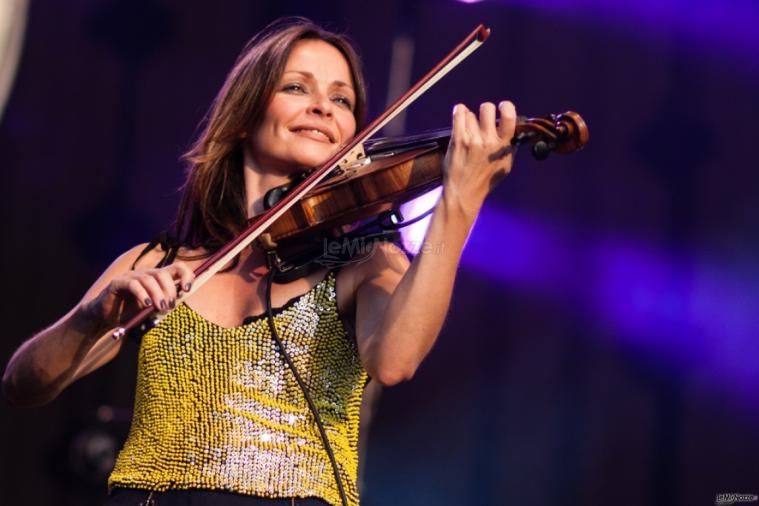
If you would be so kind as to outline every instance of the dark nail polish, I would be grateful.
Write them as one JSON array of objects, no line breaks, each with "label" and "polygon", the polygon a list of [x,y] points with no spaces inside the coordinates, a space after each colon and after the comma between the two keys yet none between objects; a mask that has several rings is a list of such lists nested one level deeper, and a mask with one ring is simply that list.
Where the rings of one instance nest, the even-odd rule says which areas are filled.
[{"label": "dark nail polish", "polygon": [[171,299],[169,303],[170,308],[175,308],[176,302],[176,300],[175,299]]},{"label": "dark nail polish", "polygon": [[144,304],[147,306],[152,306],[153,304],[152,300],[149,297],[144,299]]},{"label": "dark nail polish", "polygon": [[192,284],[190,283],[186,283],[184,286],[184,290],[185,292],[189,292],[191,290]]},{"label": "dark nail polish", "polygon": [[168,308],[167,303],[165,300],[161,300],[160,305],[160,309],[162,310],[166,310]]}]

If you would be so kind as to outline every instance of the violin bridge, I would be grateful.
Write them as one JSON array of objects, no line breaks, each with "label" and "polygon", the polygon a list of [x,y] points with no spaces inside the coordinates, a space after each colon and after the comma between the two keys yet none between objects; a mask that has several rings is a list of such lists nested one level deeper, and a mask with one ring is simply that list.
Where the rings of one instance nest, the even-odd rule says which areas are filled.
[{"label": "violin bridge", "polygon": [[348,153],[348,154],[337,166],[331,173],[330,177],[342,176],[346,174],[350,175],[356,172],[363,167],[367,165],[372,161],[371,157],[367,156],[363,148],[363,144],[359,144],[355,149]]},{"label": "violin bridge", "polygon": [[363,165],[367,157],[364,148],[363,143],[359,143],[355,148],[348,153],[338,165],[338,169],[341,171],[344,171],[351,167],[355,165]]}]

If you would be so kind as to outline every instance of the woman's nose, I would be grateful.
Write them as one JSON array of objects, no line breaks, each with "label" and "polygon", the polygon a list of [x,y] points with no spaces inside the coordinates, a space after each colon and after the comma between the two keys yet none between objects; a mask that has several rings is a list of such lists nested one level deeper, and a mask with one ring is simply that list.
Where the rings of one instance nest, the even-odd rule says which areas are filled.
[{"label": "woman's nose", "polygon": [[322,116],[326,116],[331,117],[333,112],[332,108],[333,104],[326,95],[320,93],[316,93],[313,95],[313,99],[310,105],[310,112]]}]

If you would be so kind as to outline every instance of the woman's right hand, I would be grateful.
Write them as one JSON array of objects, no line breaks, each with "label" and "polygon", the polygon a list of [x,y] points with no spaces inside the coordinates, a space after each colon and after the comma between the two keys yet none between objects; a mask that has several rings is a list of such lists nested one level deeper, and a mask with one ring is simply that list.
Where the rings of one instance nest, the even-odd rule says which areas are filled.
[{"label": "woman's right hand", "polygon": [[[39,405],[50,401],[71,383],[103,366],[116,356],[124,341],[111,339],[109,330],[125,322],[143,308],[152,307],[161,312],[167,311],[175,305],[178,292],[189,291],[194,280],[194,273],[188,265],[180,261],[166,267],[146,269],[139,265],[156,265],[166,254],[160,247],[145,253],[146,244],[140,244],[119,256],[87,291],[79,303],[60,319],[24,342],[10,359],[3,375],[2,386],[7,401],[13,405]],[[137,262],[136,270],[131,270]]]},{"label": "woman's right hand", "polygon": [[186,263],[179,261],[165,267],[130,271],[113,278],[107,286],[93,299],[85,303],[83,309],[86,314],[104,328],[111,328],[127,321],[139,311],[147,307],[152,307],[159,312],[167,312],[175,307],[177,297],[182,291],[189,292],[195,277],[193,271]]}]

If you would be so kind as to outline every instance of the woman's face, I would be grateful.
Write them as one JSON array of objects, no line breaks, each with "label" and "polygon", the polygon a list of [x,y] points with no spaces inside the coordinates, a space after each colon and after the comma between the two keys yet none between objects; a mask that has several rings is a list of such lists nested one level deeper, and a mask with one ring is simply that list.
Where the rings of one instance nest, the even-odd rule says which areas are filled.
[{"label": "woman's face", "polygon": [[259,127],[249,134],[251,155],[259,169],[268,172],[288,173],[319,166],[355,135],[356,124],[353,112],[356,98],[349,65],[339,50],[330,44],[320,40],[301,40],[294,46],[288,59],[282,76]]}]

